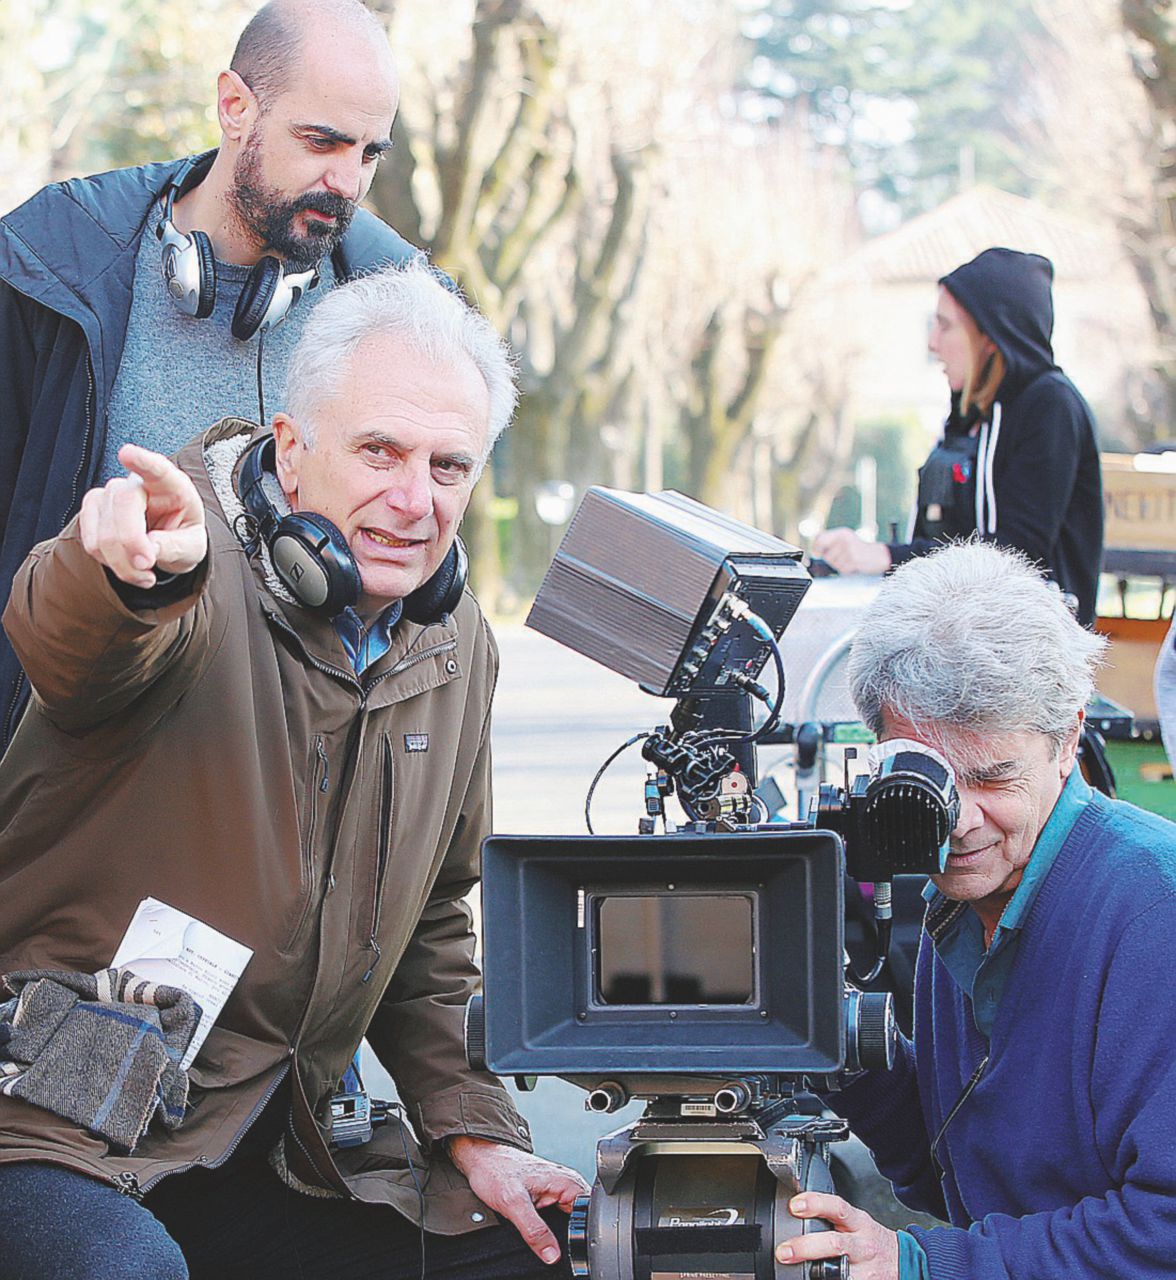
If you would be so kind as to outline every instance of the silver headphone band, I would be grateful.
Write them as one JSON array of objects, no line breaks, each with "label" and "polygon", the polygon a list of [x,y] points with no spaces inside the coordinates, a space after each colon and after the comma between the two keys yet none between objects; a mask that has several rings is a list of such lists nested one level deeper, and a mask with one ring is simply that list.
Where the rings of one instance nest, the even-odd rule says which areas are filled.
[{"label": "silver headphone band", "polygon": [[[215,272],[211,281],[202,280],[201,256],[193,234],[182,233],[174,225],[173,217],[175,200],[184,190],[194,170],[203,157],[194,156],[187,159],[161,193],[165,209],[155,232],[162,246],[161,271],[165,288],[174,303],[183,314],[193,317],[201,316],[201,303],[205,303],[204,315],[210,314],[215,293]],[[316,286],[320,278],[318,262],[305,270],[287,274],[280,262],[278,276],[264,312],[255,326],[246,336],[263,333],[279,325],[307,290]]]},{"label": "silver headphone band", "polygon": [[305,271],[287,274],[283,268],[275,285],[272,296],[258,325],[258,333],[263,333],[275,327],[282,322],[307,290],[316,286],[319,280],[319,270],[317,264]]}]

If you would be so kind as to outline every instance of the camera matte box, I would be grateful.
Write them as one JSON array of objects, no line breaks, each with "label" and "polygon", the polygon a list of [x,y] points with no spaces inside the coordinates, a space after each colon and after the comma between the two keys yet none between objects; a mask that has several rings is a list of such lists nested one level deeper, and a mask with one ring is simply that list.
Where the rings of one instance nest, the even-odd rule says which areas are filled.
[{"label": "camera matte box", "polygon": [[[724,686],[736,664],[754,676],[769,656],[769,647],[740,622],[721,635],[708,627],[723,593],[732,589],[780,636],[811,583],[797,547],[729,517],[674,491],[637,495],[595,486],[586,491],[539,590],[525,624],[657,694],[674,696]],[[694,669],[687,665],[693,652]]]},{"label": "camera matte box", "polygon": [[[832,832],[792,830],[756,833],[649,836],[491,836],[483,844],[482,884],[484,1061],[497,1074],[615,1077],[633,1074],[727,1076],[743,1073],[832,1073],[844,1064],[842,843]],[[672,920],[699,922],[670,938],[658,904],[673,904]],[[648,928],[629,927],[645,911]],[[673,980],[678,967],[687,973],[686,985]],[[601,923],[617,907],[613,927]]]}]

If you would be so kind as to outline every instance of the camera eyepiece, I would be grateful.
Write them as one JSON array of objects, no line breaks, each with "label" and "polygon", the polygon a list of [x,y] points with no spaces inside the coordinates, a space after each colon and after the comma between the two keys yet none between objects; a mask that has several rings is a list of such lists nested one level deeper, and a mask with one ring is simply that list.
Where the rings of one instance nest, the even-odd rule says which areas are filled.
[{"label": "camera eyepiece", "polygon": [[861,882],[887,881],[902,873],[927,875],[940,873],[946,864],[949,839],[959,817],[959,799],[952,767],[944,757],[926,744],[897,738],[870,747],[870,773],[857,776],[847,790],[827,785],[821,786],[813,824],[836,831],[844,840],[848,875]]},{"label": "camera eyepiece", "polygon": [[861,824],[861,834],[874,854],[896,874],[906,872],[927,873],[929,855],[938,860],[933,870],[942,871],[949,837],[959,818],[959,799],[951,766],[939,753],[922,743],[900,739],[881,742],[871,749],[872,774],[865,790]]}]

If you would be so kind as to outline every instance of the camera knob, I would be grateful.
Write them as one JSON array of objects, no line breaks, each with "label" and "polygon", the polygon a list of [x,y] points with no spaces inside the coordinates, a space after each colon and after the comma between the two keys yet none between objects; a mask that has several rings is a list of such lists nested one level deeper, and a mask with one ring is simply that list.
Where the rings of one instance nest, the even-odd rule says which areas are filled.
[{"label": "camera knob", "polygon": [[588,1253],[588,1234],[590,1195],[582,1194],[575,1198],[569,1216],[567,1237],[569,1262],[571,1273],[574,1277],[586,1277],[590,1276]]},{"label": "camera knob", "polygon": [[808,1280],[850,1280],[850,1266],[848,1258],[843,1255],[837,1258],[812,1261],[809,1266]]},{"label": "camera knob", "polygon": [[863,1067],[888,1070],[893,1066],[897,1035],[897,1028],[893,1011],[893,998],[889,992],[863,992],[861,1003],[859,1033],[859,1053]]},{"label": "camera knob", "polygon": [[485,1016],[483,996],[474,994],[467,1003],[465,1017],[464,1036],[466,1055],[470,1067],[474,1070],[485,1070],[487,1066],[485,1055],[486,1051],[485,1034]]},{"label": "camera knob", "polygon": [[893,1064],[898,1034],[893,1009],[893,998],[890,992],[866,992],[851,990],[846,993],[846,1068],[851,1071],[867,1069],[889,1069]]}]

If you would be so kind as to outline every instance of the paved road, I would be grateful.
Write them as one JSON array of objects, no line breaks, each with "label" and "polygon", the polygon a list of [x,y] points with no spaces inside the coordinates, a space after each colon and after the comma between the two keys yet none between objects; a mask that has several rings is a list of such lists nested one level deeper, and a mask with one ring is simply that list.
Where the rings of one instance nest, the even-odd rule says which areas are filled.
[{"label": "paved road", "polygon": [[[666,721],[674,703],[644,693],[633,683],[537,633],[517,625],[496,628],[502,666],[495,701],[493,740],[494,762],[495,828],[498,833],[584,834],[584,802],[591,780],[607,756],[634,734]],[[620,756],[602,779],[593,798],[593,826],[601,833],[633,833],[642,811],[644,765],[636,745]]]}]

